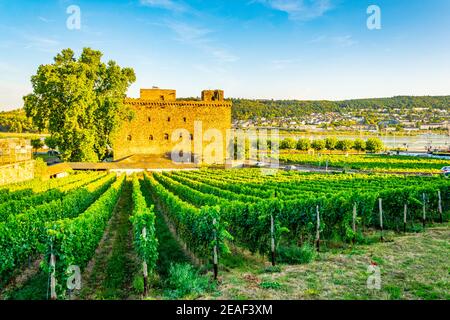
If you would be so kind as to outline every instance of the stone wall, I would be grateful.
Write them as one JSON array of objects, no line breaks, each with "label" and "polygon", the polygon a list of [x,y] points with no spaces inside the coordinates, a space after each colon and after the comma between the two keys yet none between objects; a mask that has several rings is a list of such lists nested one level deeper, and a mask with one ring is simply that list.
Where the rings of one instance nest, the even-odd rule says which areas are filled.
[{"label": "stone wall", "polygon": [[[215,96],[218,100],[214,102],[208,95],[209,101],[198,100],[190,101],[159,101],[144,99],[127,99],[126,103],[135,111],[135,117],[132,121],[123,123],[121,129],[115,137],[114,142],[114,159],[118,160],[133,155],[140,155],[144,154],[168,156],[177,145],[183,144],[183,149],[191,149],[192,154],[197,154],[200,138],[203,151],[214,140],[205,139],[205,132],[208,139],[208,133],[220,138],[223,148],[219,163],[224,163],[226,143],[226,131],[231,128],[231,102],[223,100],[223,92],[218,92]],[[201,123],[201,132],[193,127],[200,129]],[[184,133],[179,129],[185,129]],[[194,148],[197,143],[197,149]]]},{"label": "stone wall", "polygon": [[0,186],[7,184],[20,182],[32,179],[34,178],[35,160],[31,160],[29,161],[25,161],[7,165],[0,166]]}]

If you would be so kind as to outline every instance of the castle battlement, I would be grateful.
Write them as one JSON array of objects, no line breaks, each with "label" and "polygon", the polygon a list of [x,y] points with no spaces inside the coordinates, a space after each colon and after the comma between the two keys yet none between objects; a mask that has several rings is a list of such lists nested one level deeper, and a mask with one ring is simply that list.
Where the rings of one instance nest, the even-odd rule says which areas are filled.
[{"label": "castle battlement", "polygon": [[[202,90],[201,100],[176,100],[176,90],[153,88],[140,90],[140,98],[126,98],[123,102],[134,111],[135,117],[130,121],[124,121],[114,140],[114,156],[116,160],[135,155],[167,155],[180,143],[180,139],[188,139],[192,145],[194,141],[194,124],[200,122],[204,133],[212,128],[222,133],[223,139],[225,139],[227,130],[231,128],[231,115],[232,101],[224,99],[224,90]],[[181,136],[175,132],[181,129],[190,134],[186,136]]]}]

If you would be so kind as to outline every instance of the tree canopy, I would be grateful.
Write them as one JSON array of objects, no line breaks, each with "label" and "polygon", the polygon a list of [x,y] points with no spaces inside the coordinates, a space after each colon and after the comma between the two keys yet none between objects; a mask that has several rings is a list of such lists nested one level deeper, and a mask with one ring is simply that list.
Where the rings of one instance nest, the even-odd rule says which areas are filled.
[{"label": "tree canopy", "polygon": [[34,125],[41,131],[48,129],[59,150],[64,161],[97,161],[106,157],[113,136],[123,119],[132,117],[132,113],[123,103],[128,88],[136,80],[135,71],[131,68],[122,68],[113,61],[105,63],[101,62],[102,52],[85,47],[78,60],[71,49],[65,49],[54,58],[54,64],[40,65],[36,74],[31,77],[33,92],[24,97],[24,108],[27,116],[32,118]]}]

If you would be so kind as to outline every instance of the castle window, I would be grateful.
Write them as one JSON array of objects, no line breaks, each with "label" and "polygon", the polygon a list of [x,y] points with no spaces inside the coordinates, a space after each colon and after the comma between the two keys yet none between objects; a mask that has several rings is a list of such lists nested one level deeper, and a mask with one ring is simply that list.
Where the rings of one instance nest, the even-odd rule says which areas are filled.
[{"label": "castle window", "polygon": [[193,140],[193,134],[190,134],[190,140]]},{"label": "castle window", "polygon": [[151,117],[148,117],[148,122],[151,122]]},{"label": "castle window", "polygon": [[131,141],[132,140],[132,136],[130,135],[127,136],[127,141]]},{"label": "castle window", "polygon": [[169,134],[166,133],[164,136],[165,141],[166,140],[169,140]]},{"label": "castle window", "polygon": [[183,121],[186,122],[187,120],[186,116],[185,118],[184,116]]},{"label": "castle window", "polygon": [[150,135],[149,138],[150,141],[153,141],[154,139],[153,135]]},{"label": "castle window", "polygon": [[180,132],[179,138],[182,139],[183,138],[183,134],[181,133]]},{"label": "castle window", "polygon": [[169,123],[171,120],[171,118],[169,116],[167,120]]}]

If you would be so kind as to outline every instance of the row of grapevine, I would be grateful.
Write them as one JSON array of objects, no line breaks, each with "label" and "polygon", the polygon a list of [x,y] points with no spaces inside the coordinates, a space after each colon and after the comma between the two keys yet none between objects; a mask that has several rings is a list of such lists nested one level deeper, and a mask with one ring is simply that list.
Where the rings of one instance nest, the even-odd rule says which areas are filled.
[{"label": "row of grapevine", "polygon": [[19,214],[32,207],[34,207],[42,204],[48,202],[62,198],[65,194],[73,190],[88,184],[93,181],[100,178],[101,176],[97,174],[81,175],[75,175],[68,178],[61,179],[59,186],[40,193],[18,199],[6,201],[0,205],[0,222],[3,222],[7,220],[8,216]]},{"label": "row of grapevine", "polygon": [[347,156],[343,155],[320,155],[322,156],[305,154],[283,154],[279,156],[279,160],[283,162],[307,165],[321,165],[323,168],[328,160],[328,167],[347,168],[360,170],[379,171],[424,172],[435,173],[439,173],[441,168],[447,165],[447,161],[443,159],[435,159],[400,156],[402,157],[391,156],[369,155],[351,155]]},{"label": "row of grapevine", "polygon": [[[223,183],[222,187],[236,193],[235,201],[229,192],[220,192],[218,186],[223,171],[215,170],[207,173],[213,176],[217,179],[201,179],[202,173],[197,172],[166,174],[154,174],[154,179],[167,191],[200,209],[204,206],[218,205],[220,209],[220,216],[229,226],[228,230],[235,240],[252,251],[267,253],[270,248],[270,230],[271,218],[275,219],[275,235],[277,239],[296,243],[302,240],[314,238],[316,234],[317,208],[320,208],[320,230],[325,238],[331,239],[337,237],[349,241],[354,239],[363,228],[379,228],[378,198],[383,199],[384,207],[383,215],[385,228],[399,230],[403,225],[403,208],[407,203],[408,213],[407,219],[411,223],[422,221],[423,203],[422,197],[425,193],[427,210],[432,217],[437,217],[438,203],[438,190],[441,195],[441,201],[448,204],[450,200],[450,185],[446,179],[422,179],[422,185],[418,184],[419,179],[394,176],[390,178],[382,177],[369,177],[378,185],[375,189],[362,182],[354,181],[351,189],[335,189],[336,185],[327,188],[325,183],[322,187],[322,192],[301,193],[296,197],[281,198],[275,192],[281,189],[273,185],[271,190],[272,198],[261,199],[253,203],[238,201],[237,199],[245,199],[237,194],[241,184]],[[256,184],[250,189],[256,194],[266,192],[268,188],[265,184],[261,184],[258,189]],[[358,229],[356,233],[353,227],[353,212],[355,208],[357,215],[355,222]],[[447,219],[449,207],[444,205],[445,220]],[[211,185],[215,188],[209,188],[205,185]],[[242,176],[247,175],[244,169]],[[349,179],[342,175],[342,179]],[[195,183],[198,179],[202,183]],[[384,184],[386,189],[380,188]]]},{"label": "row of grapevine", "polygon": [[112,215],[115,206],[120,196],[125,176],[121,176],[94,202],[83,212],[79,215],[72,218],[68,218],[46,223],[47,249],[46,261],[49,262],[49,256],[53,254],[56,260],[55,271],[55,276],[59,284],[57,291],[61,291],[61,284],[65,284],[67,279],[66,271],[69,266],[76,265],[81,268],[85,267],[94,254],[97,247],[103,235],[107,224]]},{"label": "row of grapevine", "polygon": [[57,188],[65,184],[69,181],[74,181],[80,179],[82,179],[88,175],[99,174],[97,173],[87,172],[89,173],[78,173],[69,175],[69,177],[65,178],[44,180],[38,179],[38,178],[24,182],[19,183],[5,186],[0,190],[0,203],[3,203],[7,201],[14,200],[22,199],[25,197],[31,196],[47,191],[51,189]]},{"label": "row of grapevine", "polygon": [[46,240],[46,223],[50,221],[54,221],[65,218],[74,218],[87,209],[98,197],[104,193],[115,180],[115,174],[110,174],[95,181],[84,187],[72,191],[66,194],[63,198],[54,200],[29,209],[21,214],[9,216],[7,221],[0,223],[0,279],[6,279],[18,268],[34,254],[43,251]]},{"label": "row of grapevine", "polygon": [[130,220],[132,224],[134,240],[134,245],[136,253],[143,262],[144,286],[146,294],[147,286],[147,277],[150,272],[150,274],[155,270],[158,257],[158,241],[156,237],[155,222],[155,217],[154,206],[152,205],[148,208],[146,200],[142,194],[141,190],[141,186],[137,177],[135,175],[132,182],[133,186],[132,192],[133,204],[133,211]]},{"label": "row of grapevine", "polygon": [[144,179],[144,183],[167,216],[171,223],[174,227],[177,234],[183,241],[186,245],[188,249],[201,259],[207,259],[211,257],[216,245],[219,253],[228,252],[228,248],[225,241],[233,238],[230,235],[226,230],[226,226],[221,218],[219,206],[205,206],[200,209],[184,201],[177,196],[170,192],[160,184],[151,176],[145,174]]}]

